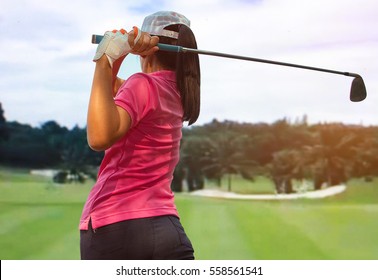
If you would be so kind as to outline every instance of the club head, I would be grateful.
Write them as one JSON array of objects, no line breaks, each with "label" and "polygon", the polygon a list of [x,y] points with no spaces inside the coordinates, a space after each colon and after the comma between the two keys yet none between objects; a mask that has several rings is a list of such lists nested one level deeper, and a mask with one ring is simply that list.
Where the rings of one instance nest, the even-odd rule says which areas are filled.
[{"label": "club head", "polygon": [[350,100],[353,102],[358,102],[362,101],[366,98],[367,94],[365,85],[363,80],[361,76],[357,75],[356,76],[352,82],[350,94]]}]

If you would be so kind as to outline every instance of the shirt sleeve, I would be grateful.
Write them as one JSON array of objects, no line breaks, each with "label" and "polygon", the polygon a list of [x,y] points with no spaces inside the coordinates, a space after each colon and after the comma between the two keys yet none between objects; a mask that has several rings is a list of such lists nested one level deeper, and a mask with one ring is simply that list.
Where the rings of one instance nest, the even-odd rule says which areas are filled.
[{"label": "shirt sleeve", "polygon": [[129,113],[132,122],[131,127],[136,126],[140,121],[147,114],[150,101],[150,84],[148,78],[145,74],[138,73],[133,75],[123,83],[114,99],[116,105],[121,107]]}]

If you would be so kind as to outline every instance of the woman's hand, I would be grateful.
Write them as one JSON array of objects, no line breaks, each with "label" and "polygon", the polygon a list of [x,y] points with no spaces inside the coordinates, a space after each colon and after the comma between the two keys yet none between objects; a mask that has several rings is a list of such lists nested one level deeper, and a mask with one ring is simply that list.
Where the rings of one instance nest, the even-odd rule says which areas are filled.
[{"label": "woman's hand", "polygon": [[[128,33],[128,43],[131,47],[131,49],[130,53],[137,55],[144,56],[152,55],[154,53],[160,49],[157,46],[157,45],[159,41],[159,37],[155,36],[152,36],[147,33],[142,31],[136,27],[134,27],[133,30]],[[135,40],[135,38],[138,38],[138,39],[139,40]],[[139,39],[138,37],[140,35]]]},{"label": "woman's hand", "polygon": [[138,27],[133,27],[133,30],[128,33],[123,29],[119,30],[115,30],[106,32],[97,49],[93,60],[97,63],[103,55],[107,56],[110,66],[112,69],[114,64],[119,68],[123,60],[128,53],[132,53],[136,55],[146,56],[150,55],[159,50],[157,46],[159,39],[157,36],[151,36],[147,33],[141,31]]},{"label": "woman's hand", "polygon": [[[117,30],[109,31],[105,32],[104,36],[97,48],[96,53],[93,59],[93,61],[97,62],[105,55],[108,59],[109,64],[112,69],[114,62],[118,59],[127,55],[131,50],[131,48],[128,42],[128,36],[127,32],[123,29]],[[134,39],[135,41],[139,40],[140,36]]]}]

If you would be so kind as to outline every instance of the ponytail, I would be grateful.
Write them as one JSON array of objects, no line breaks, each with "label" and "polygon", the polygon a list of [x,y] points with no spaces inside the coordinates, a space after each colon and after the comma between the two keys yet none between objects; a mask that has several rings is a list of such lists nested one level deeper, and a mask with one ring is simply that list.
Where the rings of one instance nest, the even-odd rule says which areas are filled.
[{"label": "ponytail", "polygon": [[[184,113],[183,118],[184,121],[188,121],[188,125],[195,123],[199,116],[200,110],[200,67],[198,54],[188,53],[156,52],[156,54],[160,63],[168,69],[175,70],[177,87],[180,94]],[[182,46],[184,47],[197,49],[197,45],[195,37],[191,29],[184,25],[176,25],[174,27],[176,28],[179,34],[177,40],[165,37],[160,37],[160,42],[169,44]]]},{"label": "ponytail", "polygon": [[[184,121],[188,121],[190,125],[196,122],[198,118],[200,110],[200,70],[198,54],[188,53],[179,53],[177,58],[176,67],[176,76],[177,86],[181,95],[181,99],[184,110]],[[197,44],[193,32],[189,27],[182,25],[179,30],[179,34],[177,44],[180,46],[197,49]]]}]

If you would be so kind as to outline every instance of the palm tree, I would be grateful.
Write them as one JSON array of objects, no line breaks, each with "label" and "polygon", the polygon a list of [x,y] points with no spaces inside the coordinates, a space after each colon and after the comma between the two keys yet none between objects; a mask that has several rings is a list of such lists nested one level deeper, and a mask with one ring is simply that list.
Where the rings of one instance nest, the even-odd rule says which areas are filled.
[{"label": "palm tree", "polygon": [[181,142],[180,161],[175,171],[176,178],[175,183],[178,186],[182,181],[185,177],[188,184],[188,190],[191,191],[204,188],[204,174],[203,169],[206,163],[203,160],[207,155],[211,153],[211,141],[208,137],[188,136]]},{"label": "palm tree", "polygon": [[292,180],[295,179],[301,180],[305,178],[307,173],[308,173],[306,165],[304,165],[304,159],[302,151],[298,150],[283,150],[278,152],[274,153],[272,162],[266,166],[268,171],[275,185],[277,193],[284,193],[288,194],[293,192]]},{"label": "palm tree", "polygon": [[357,177],[365,177],[366,180],[368,180],[372,177],[378,175],[378,138],[371,136],[367,136],[365,140],[357,146],[353,148],[356,154],[356,157],[354,162],[353,171],[353,175]]},{"label": "palm tree", "polygon": [[202,158],[202,162],[206,165],[203,169],[207,177],[220,179],[223,175],[227,175],[228,180],[228,191],[231,191],[232,179],[232,174],[239,174],[243,176],[243,178],[249,179],[253,179],[252,173],[256,163],[253,161],[247,159],[244,150],[245,138],[231,133],[226,133],[213,138],[211,144],[211,148],[208,153]]},{"label": "palm tree", "polygon": [[327,183],[328,186],[333,186],[341,183],[347,181],[348,177],[353,165],[353,160],[355,153],[354,146],[355,148],[360,140],[351,130],[344,126],[335,124],[333,125],[325,125],[319,128],[319,135],[318,133],[319,140],[318,144],[310,147],[306,147],[306,151],[307,163],[311,163],[313,168],[314,184],[315,189],[320,189],[323,183]]}]

